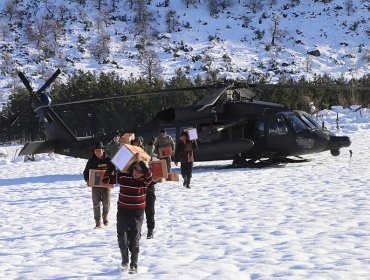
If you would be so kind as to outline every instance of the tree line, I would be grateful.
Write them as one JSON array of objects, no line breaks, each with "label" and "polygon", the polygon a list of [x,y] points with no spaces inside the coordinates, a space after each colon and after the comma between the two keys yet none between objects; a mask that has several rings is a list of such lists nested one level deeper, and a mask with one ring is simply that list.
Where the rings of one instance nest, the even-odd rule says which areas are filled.
[{"label": "tree line", "polygon": [[[123,79],[114,72],[105,73],[85,72],[80,72],[70,77],[66,83],[54,83],[49,93],[53,104],[63,103],[91,99],[105,99],[109,97],[127,96],[110,100],[101,100],[97,102],[80,103],[53,107],[53,109],[77,136],[86,136],[104,134],[112,134],[118,130],[122,131],[141,126],[156,116],[158,112],[167,108],[188,106],[194,104],[209,92],[205,90],[192,90],[148,95],[144,93],[167,89],[190,88],[232,82],[211,74],[204,78],[197,76],[191,80],[182,70],[178,69],[175,76],[168,81],[158,79],[138,78]],[[256,95],[255,99],[284,104],[291,108],[311,112],[313,107],[318,110],[329,109],[334,105],[340,105],[347,107],[353,104],[358,104],[367,108],[370,104],[370,96],[368,91],[358,91],[339,89],[328,89],[327,86],[355,86],[370,87],[370,74],[358,80],[348,81],[341,79],[333,79],[327,76],[318,75],[310,82],[302,78],[298,81],[287,79],[280,79],[278,84],[287,86],[286,88],[253,90]],[[7,105],[0,113],[0,142],[20,142],[43,139],[44,137],[35,114],[32,110],[28,100],[29,92],[23,88],[16,88]],[[254,78],[244,81],[250,84],[263,84],[267,82],[263,77]],[[26,109],[22,115],[13,126],[9,125],[25,107]],[[139,93],[137,97],[126,97],[133,93]],[[315,88],[307,87],[314,84]]]}]

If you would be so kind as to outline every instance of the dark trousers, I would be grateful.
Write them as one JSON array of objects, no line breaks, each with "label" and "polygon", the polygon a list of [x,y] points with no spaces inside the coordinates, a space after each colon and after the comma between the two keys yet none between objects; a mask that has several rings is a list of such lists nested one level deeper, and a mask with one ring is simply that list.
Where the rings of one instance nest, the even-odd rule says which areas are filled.
[{"label": "dark trousers", "polygon": [[181,168],[180,166],[181,171],[181,175],[185,178],[186,177],[190,178],[192,177],[193,163],[194,162],[181,162]]},{"label": "dark trousers", "polygon": [[156,199],[155,192],[155,188],[154,186],[150,186],[149,188],[148,186],[146,197],[146,206],[145,211],[147,226],[148,229],[154,229],[155,227],[155,217],[154,219],[155,213],[155,203]]},{"label": "dark trousers", "polygon": [[103,214],[109,214],[110,204],[111,189],[109,188],[96,187],[92,187],[92,200],[93,204],[94,220],[99,221],[101,217],[100,201],[102,201],[103,210]]},{"label": "dark trousers", "polygon": [[129,259],[128,254],[129,250],[131,254],[131,267],[137,267],[139,251],[139,241],[141,237],[141,232],[144,216],[144,211],[134,211],[118,209],[117,216],[117,236],[119,248],[120,248],[124,263],[128,263]]}]

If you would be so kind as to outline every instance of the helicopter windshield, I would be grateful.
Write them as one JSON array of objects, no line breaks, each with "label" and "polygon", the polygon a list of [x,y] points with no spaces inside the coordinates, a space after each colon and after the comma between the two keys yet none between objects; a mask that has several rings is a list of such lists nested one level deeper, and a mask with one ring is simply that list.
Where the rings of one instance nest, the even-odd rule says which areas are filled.
[{"label": "helicopter windshield", "polygon": [[302,114],[303,115],[298,115],[299,118],[303,121],[305,125],[309,127],[311,129],[315,129],[316,127],[306,116]]},{"label": "helicopter windshield", "polygon": [[319,128],[321,127],[319,123],[311,116],[307,114],[302,114],[302,118],[305,119],[306,119],[310,126],[312,126],[312,128]]},{"label": "helicopter windshield", "polygon": [[308,125],[307,125],[299,118],[297,116],[294,112],[285,112],[283,113],[282,113],[291,127],[293,128],[295,132],[299,132],[303,130],[307,129]]}]

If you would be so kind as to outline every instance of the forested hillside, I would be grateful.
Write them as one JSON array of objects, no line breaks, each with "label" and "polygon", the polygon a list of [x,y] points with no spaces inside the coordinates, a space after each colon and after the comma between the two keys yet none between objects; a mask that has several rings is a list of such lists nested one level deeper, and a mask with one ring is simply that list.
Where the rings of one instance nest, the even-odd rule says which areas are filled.
[{"label": "forested hillside", "polygon": [[[0,76],[0,101],[8,104],[0,115],[0,124],[5,124],[21,110],[27,95],[17,74],[20,70],[29,78],[36,91],[58,67],[62,72],[51,88],[53,100],[61,102],[83,98],[109,96],[135,91],[140,92],[166,87],[187,86],[206,84],[223,80],[243,80],[261,83],[301,83],[355,85],[364,86],[369,85],[369,68],[370,56],[369,41],[370,31],[368,24],[369,2],[364,0],[310,0],[304,1],[292,0],[119,0],[6,0],[0,2],[0,47],[1,51]],[[270,101],[283,102],[294,108],[307,110],[313,103],[318,109],[325,108],[338,102],[344,105],[356,102],[366,106],[369,102],[366,92],[349,93],[324,91],[314,92],[287,90],[284,94],[273,92],[259,92],[260,96],[268,96]],[[157,102],[146,101],[140,105],[145,113],[140,115],[140,121],[147,121],[159,110],[167,106],[196,102],[196,95],[188,98]],[[24,129],[29,129],[30,123],[23,122]],[[72,121],[76,118],[67,114],[66,118]],[[30,111],[28,120],[33,120]],[[88,113],[96,109],[90,107]],[[105,111],[112,109],[105,106]]]},{"label": "forested hillside", "polygon": [[278,81],[281,77],[297,78],[304,76],[311,80],[314,75],[326,74],[331,77],[358,78],[368,73],[370,57],[369,42],[370,31],[368,25],[369,2],[365,0],[310,0],[304,1],[292,0],[89,0],[5,0],[0,3],[1,30],[0,45],[1,53],[0,88],[11,88],[17,83],[16,72],[22,70],[39,83],[57,68],[62,70],[64,78],[79,71],[115,71],[123,78],[144,76],[149,79],[158,78],[166,80],[175,75],[176,69],[180,68],[191,77],[198,75],[205,76],[211,73],[232,78],[263,77],[272,82]]}]

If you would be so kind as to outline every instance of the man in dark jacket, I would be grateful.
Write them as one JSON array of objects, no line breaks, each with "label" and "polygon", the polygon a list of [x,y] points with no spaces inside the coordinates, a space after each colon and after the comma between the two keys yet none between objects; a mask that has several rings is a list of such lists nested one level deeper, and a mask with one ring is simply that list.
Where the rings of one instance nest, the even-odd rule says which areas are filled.
[{"label": "man in dark jacket", "polygon": [[[95,223],[95,228],[101,228],[101,216],[100,201],[102,201],[103,210],[102,213],[103,222],[106,227],[109,224],[108,215],[110,207],[110,201],[111,189],[103,187],[92,187],[92,194],[93,208]],[[111,162],[111,158],[107,156],[105,152],[105,148],[102,142],[97,142],[94,146],[94,152],[91,157],[87,162],[86,166],[83,173],[84,179],[88,186],[89,182],[89,170],[91,169],[106,170],[108,175],[114,172],[115,168]]]},{"label": "man in dark jacket", "polygon": [[192,175],[193,164],[194,160],[193,150],[195,150],[198,148],[197,143],[195,140],[191,141],[189,139],[188,133],[186,132],[182,132],[180,136],[180,139],[176,146],[174,157],[174,162],[177,167],[179,161],[181,164],[181,174],[184,180],[183,184],[186,188],[190,188],[190,183]]}]

